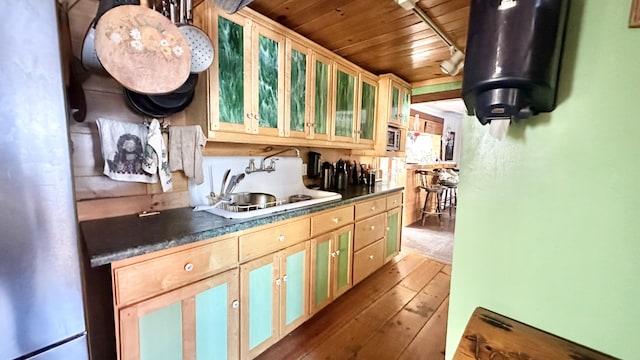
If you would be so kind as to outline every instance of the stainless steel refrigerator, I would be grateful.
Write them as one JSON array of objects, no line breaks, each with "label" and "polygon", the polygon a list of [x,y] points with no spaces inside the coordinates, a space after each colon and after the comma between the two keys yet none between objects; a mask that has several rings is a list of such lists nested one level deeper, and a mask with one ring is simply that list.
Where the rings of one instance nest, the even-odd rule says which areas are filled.
[{"label": "stainless steel refrigerator", "polygon": [[14,2],[3,8],[3,19],[0,24],[0,163],[0,359],[30,358],[75,360],[88,358],[82,287],[78,250],[78,228],[75,207],[66,104],[64,89],[55,0],[25,0]]}]

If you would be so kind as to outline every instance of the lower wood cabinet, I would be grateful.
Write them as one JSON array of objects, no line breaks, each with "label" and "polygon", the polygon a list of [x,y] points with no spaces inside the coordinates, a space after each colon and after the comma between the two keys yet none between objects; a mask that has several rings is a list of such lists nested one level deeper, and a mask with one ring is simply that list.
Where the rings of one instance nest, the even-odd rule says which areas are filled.
[{"label": "lower wood cabinet", "polygon": [[310,276],[311,290],[311,314],[315,313],[352,287],[353,241],[353,225],[348,225],[311,240],[311,272]]},{"label": "lower wood cabinet", "polygon": [[169,292],[121,309],[118,317],[120,333],[120,359],[162,360],[167,359],[238,359],[238,336],[239,311],[238,306],[238,270],[234,269]]},{"label": "lower wood cabinet", "polygon": [[402,207],[398,207],[387,212],[387,216],[386,223],[387,223],[384,250],[384,261],[385,263],[390,260],[398,254],[400,250],[401,241],[402,213]]},{"label": "lower wood cabinet", "polygon": [[247,359],[255,357],[308,318],[309,314],[308,302],[309,250],[309,240],[269,255],[249,262],[240,266],[240,276],[242,300],[241,305],[241,359]]}]

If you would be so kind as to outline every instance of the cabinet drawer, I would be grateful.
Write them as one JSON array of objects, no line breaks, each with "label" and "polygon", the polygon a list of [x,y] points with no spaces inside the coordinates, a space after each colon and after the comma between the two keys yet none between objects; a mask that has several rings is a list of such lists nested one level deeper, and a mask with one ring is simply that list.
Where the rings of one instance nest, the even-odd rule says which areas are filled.
[{"label": "cabinet drawer", "polygon": [[354,242],[354,250],[358,250],[384,237],[386,228],[385,228],[386,214],[383,213],[361,221],[356,223],[355,227]]},{"label": "cabinet drawer", "polygon": [[114,277],[116,297],[118,305],[127,304],[153,296],[193,282],[237,266],[238,252],[237,238],[233,237],[205,245],[147,260],[119,268],[114,269]]},{"label": "cabinet drawer", "polygon": [[386,206],[387,198],[385,197],[381,197],[376,199],[356,204],[355,207],[355,219],[358,220],[378,214],[386,210]]},{"label": "cabinet drawer", "polygon": [[403,195],[402,192],[398,192],[398,193],[390,195],[387,197],[386,206],[387,209],[392,209],[394,208],[402,205],[402,199]]},{"label": "cabinet drawer", "polygon": [[349,206],[333,210],[313,217],[311,218],[311,236],[313,237],[323,233],[325,233],[352,222],[354,218],[354,210],[353,206]]},{"label": "cabinet drawer", "polygon": [[381,239],[366,247],[359,251],[355,252],[353,262],[353,283],[356,284],[379,268],[383,265],[383,240]]},{"label": "cabinet drawer", "polygon": [[310,235],[310,218],[306,219],[290,222],[254,232],[239,237],[240,257],[241,262],[271,253],[295,244],[301,241],[309,239]]}]

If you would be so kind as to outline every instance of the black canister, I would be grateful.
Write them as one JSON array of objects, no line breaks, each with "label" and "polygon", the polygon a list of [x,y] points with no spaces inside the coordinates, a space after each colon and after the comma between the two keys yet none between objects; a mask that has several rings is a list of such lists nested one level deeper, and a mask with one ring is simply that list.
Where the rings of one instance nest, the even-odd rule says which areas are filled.
[{"label": "black canister", "polygon": [[307,178],[315,179],[319,178],[321,175],[320,160],[321,154],[316,152],[310,151],[309,150],[308,157]]},{"label": "black canister", "polygon": [[322,189],[327,190],[331,189],[332,187],[332,183],[334,176],[334,169],[332,164],[328,162],[324,162],[322,165]]},{"label": "black canister", "polygon": [[347,179],[347,173],[345,167],[345,162],[341,159],[337,162],[335,172],[334,178],[335,176],[335,186],[337,190],[344,190],[346,189]]}]

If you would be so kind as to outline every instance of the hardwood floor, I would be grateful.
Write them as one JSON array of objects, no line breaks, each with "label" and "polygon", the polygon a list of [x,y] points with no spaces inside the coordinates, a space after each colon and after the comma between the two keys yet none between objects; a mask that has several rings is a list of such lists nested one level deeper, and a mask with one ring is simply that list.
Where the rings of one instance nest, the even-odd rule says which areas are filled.
[{"label": "hardwood floor", "polygon": [[405,251],[329,305],[304,324],[260,355],[257,359],[404,359],[422,359],[435,360],[444,359],[445,338],[449,296],[451,266],[432,260],[417,253]]}]

